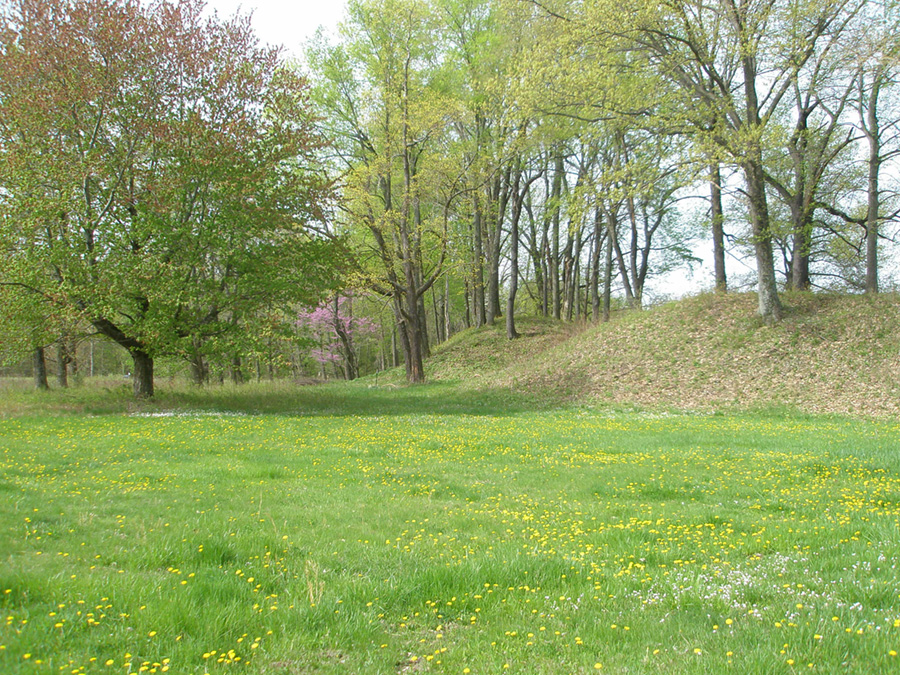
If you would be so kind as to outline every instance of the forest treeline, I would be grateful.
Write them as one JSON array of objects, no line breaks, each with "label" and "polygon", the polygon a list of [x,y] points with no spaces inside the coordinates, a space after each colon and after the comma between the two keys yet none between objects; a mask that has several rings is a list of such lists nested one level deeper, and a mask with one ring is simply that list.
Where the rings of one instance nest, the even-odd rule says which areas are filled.
[{"label": "forest treeline", "polygon": [[[307,47],[302,65],[289,64],[255,42],[246,19],[203,19],[197,2],[155,3],[144,9],[121,0],[53,1],[61,17],[104,10],[152,17],[169,49],[163,76],[146,79],[162,49],[142,47],[153,31],[124,32],[106,45],[94,20],[54,22],[49,46],[37,51],[38,28],[28,23],[49,3],[7,2],[2,81],[4,260],[0,288],[15,312],[18,342],[37,352],[88,326],[129,350],[136,366],[158,355],[182,359],[201,383],[214,368],[240,379],[242,363],[356,376],[358,372],[405,363],[408,381],[422,381],[429,348],[462,328],[505,321],[507,337],[516,338],[516,315],[534,314],[566,321],[605,321],[613,308],[641,308],[651,280],[709,257],[715,274],[696,288],[727,292],[730,281],[753,282],[762,319],[772,324],[782,317],[781,291],[817,289],[873,293],[894,283],[887,264],[897,215],[899,16],[895,2],[863,0],[618,0],[351,0],[337,36],[321,33]],[[52,48],[64,30],[80,30],[96,43],[72,55]],[[58,87],[44,98],[27,89],[38,73]],[[76,60],[85,87],[76,91],[71,77],[55,76]],[[751,260],[752,279],[726,262]],[[32,122],[23,101],[35,99],[42,114]],[[206,49],[177,42],[193,30]],[[42,161],[51,153],[68,157],[68,164]]]},{"label": "forest treeline", "polygon": [[[696,258],[695,239],[711,239],[715,289],[727,291],[726,253],[755,258],[760,315],[768,322],[781,318],[780,288],[838,287],[874,293],[879,289],[879,248],[896,216],[898,14],[894,4],[868,1],[715,0],[711,2],[461,0],[351,2],[337,41],[318,40],[307,53],[318,106],[332,140],[344,197],[341,221],[357,242],[355,249],[367,288],[391,300],[412,382],[422,378],[421,359],[428,349],[426,300],[443,275],[445,282],[436,299],[438,318],[452,306],[451,285],[463,287],[465,325],[490,323],[505,314],[508,338],[514,338],[516,308],[567,320],[608,318],[611,302],[640,308],[648,280]],[[442,322],[435,320],[432,334],[441,340]]]}]

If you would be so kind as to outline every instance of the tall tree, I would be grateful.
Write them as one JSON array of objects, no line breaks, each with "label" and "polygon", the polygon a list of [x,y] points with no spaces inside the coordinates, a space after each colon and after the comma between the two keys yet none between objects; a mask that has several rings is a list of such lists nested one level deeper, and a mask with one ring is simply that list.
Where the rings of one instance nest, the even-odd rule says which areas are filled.
[{"label": "tall tree", "polygon": [[[766,321],[777,321],[782,314],[776,286],[764,158],[764,136],[769,123],[776,119],[788,94],[796,87],[802,70],[830,43],[840,38],[863,1],[843,0],[806,3],[795,0],[718,0],[712,3],[676,0],[659,4],[659,11],[638,22],[634,36],[636,44],[680,91],[688,120],[718,119],[721,123],[711,134],[743,171],[756,264],[760,314]],[[800,254],[807,244],[802,240]]]},{"label": "tall tree", "polygon": [[[828,44],[840,38],[864,0],[716,0],[707,3],[694,0],[667,0],[661,3],[636,0],[625,9],[619,1],[595,0],[570,8],[567,3],[536,3],[566,25],[566,31],[580,37],[572,42],[580,59],[589,51],[602,66],[602,83],[612,85],[598,91],[592,104],[581,95],[582,109],[593,106],[595,116],[611,115],[617,111],[671,133],[689,134],[695,141],[718,145],[724,158],[742,170],[751,229],[751,240],[756,260],[760,315],[767,321],[776,321],[782,316],[775,275],[764,156],[767,130],[783,109],[785,101],[808,62]],[[641,73],[630,85],[623,74]],[[645,92],[635,91],[634,83],[644,82]],[[645,85],[655,82],[659,85],[650,89]]]},{"label": "tall tree", "polygon": [[277,50],[259,47],[246,16],[224,21],[204,17],[202,0],[160,1],[147,6],[132,0],[22,0],[6,6],[0,34],[0,125],[5,133],[0,155],[2,227],[16,265],[0,262],[0,277],[36,295],[75,309],[101,333],[129,351],[133,359],[135,395],[152,396],[154,356],[181,353],[196,336],[228,334],[236,325],[232,317],[252,314],[252,308],[290,299],[313,301],[333,279],[326,243],[312,236],[304,223],[322,218],[326,184],[315,168],[314,155],[320,145],[309,110],[304,81],[284,68]]},{"label": "tall tree", "polygon": [[514,196],[515,166],[521,165],[521,155],[528,152],[529,143],[524,143],[532,134],[523,134],[522,130],[528,123],[527,117],[515,99],[515,73],[518,61],[525,52],[529,38],[524,22],[522,4],[504,3],[493,0],[439,0],[435,10],[446,19],[448,45],[447,64],[452,70],[452,84],[465,113],[456,123],[456,149],[465,156],[470,168],[466,177],[472,222],[472,264],[471,275],[476,324],[491,323],[501,315],[501,267],[511,224]]},{"label": "tall tree", "polygon": [[538,170],[531,170],[527,175],[523,169],[521,157],[518,162],[512,169],[513,181],[511,192],[512,207],[510,221],[510,238],[509,248],[510,278],[507,298],[506,329],[507,339],[514,339],[519,337],[515,324],[515,312],[520,273],[519,264],[520,232],[520,224],[525,202],[529,194],[531,187],[541,176],[544,171]]},{"label": "tall tree", "polygon": [[900,20],[895,3],[889,1],[869,4],[863,13],[862,35],[855,44],[856,86],[855,106],[858,117],[857,123],[866,141],[866,180],[865,251],[866,269],[865,290],[872,295],[879,292],[879,264],[878,245],[881,226],[884,219],[881,177],[883,165],[899,154],[898,142],[900,135],[897,105],[893,104],[893,115],[883,114],[891,107],[892,97],[886,95],[890,90],[896,91],[900,69]]},{"label": "tall tree", "polygon": [[423,360],[429,350],[424,296],[440,276],[446,252],[450,203],[459,193],[459,168],[442,161],[441,153],[431,151],[442,143],[445,130],[451,126],[455,104],[443,94],[438,67],[438,32],[425,6],[410,0],[366,0],[350,2],[348,22],[344,26],[345,45],[333,47],[319,43],[308,54],[319,87],[318,97],[324,113],[335,118],[336,131],[345,138],[339,148],[344,169],[347,227],[364,230],[373,265],[367,265],[369,288],[391,298],[410,383],[424,381]]}]

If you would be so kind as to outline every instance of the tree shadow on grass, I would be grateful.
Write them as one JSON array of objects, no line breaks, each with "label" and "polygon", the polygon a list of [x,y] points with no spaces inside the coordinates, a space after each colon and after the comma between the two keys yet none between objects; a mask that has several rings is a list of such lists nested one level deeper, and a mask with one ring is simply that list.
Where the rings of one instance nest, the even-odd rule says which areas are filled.
[{"label": "tree shadow on grass", "polygon": [[444,415],[485,415],[498,416],[553,409],[566,403],[560,394],[528,389],[477,387],[459,380],[442,380],[419,385],[393,384],[376,384],[370,379],[351,382],[333,382],[322,384],[299,383],[285,380],[234,385],[229,384],[205,387],[196,387],[182,382],[158,381],[154,398],[147,400],[134,400],[129,384],[104,382],[86,383],[76,387],[39,392],[29,391],[0,391],[0,418],[48,416],[129,414],[133,415],[224,414],[313,416]]},{"label": "tree shadow on grass", "polygon": [[364,382],[342,383],[297,386],[289,383],[267,383],[199,389],[161,389],[154,400],[146,403],[133,403],[130,411],[141,413],[207,411],[250,414],[273,414],[307,416],[363,416],[428,414],[433,415],[508,415],[557,407],[564,402],[538,393],[508,389],[475,389],[457,381],[442,381],[412,386],[376,385]]}]

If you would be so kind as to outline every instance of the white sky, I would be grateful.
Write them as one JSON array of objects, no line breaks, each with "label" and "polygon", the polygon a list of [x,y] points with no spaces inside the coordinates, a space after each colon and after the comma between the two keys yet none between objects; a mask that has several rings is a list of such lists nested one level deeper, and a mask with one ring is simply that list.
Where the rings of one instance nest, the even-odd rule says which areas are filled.
[{"label": "white sky", "polygon": [[300,57],[302,44],[311,37],[319,26],[323,25],[334,31],[338,22],[343,18],[346,4],[345,0],[207,0],[207,10],[216,10],[221,17],[231,17],[239,8],[242,14],[252,13],[252,21],[257,34],[263,42],[273,45],[283,45],[288,53],[296,57]]}]

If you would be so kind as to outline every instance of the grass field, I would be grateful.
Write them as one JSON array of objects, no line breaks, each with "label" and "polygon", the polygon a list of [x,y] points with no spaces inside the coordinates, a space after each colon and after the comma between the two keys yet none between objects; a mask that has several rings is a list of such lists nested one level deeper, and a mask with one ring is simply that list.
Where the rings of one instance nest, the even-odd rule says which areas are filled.
[{"label": "grass field", "polygon": [[165,394],[149,406],[117,413],[117,395],[52,394],[49,402],[16,394],[17,414],[0,419],[0,672],[7,673],[618,673],[900,673],[900,425],[892,423],[790,415],[670,415],[588,408],[537,409],[527,397],[457,395],[450,384],[395,390],[319,386],[301,394]]}]

